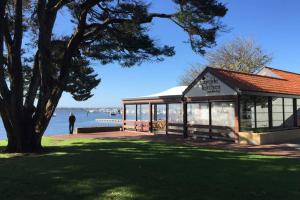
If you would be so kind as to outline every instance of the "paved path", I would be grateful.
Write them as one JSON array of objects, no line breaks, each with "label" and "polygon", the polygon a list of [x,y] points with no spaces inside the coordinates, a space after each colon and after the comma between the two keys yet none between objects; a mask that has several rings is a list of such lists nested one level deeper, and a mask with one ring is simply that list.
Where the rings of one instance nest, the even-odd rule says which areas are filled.
[{"label": "paved path", "polygon": [[64,139],[81,138],[91,138],[89,139],[98,138],[141,138],[145,136],[154,136],[154,134],[150,133],[133,132],[125,131],[118,131],[114,132],[107,132],[89,133],[85,133],[69,135],[69,134],[56,135],[48,136],[57,139]]},{"label": "paved path", "polygon": [[86,134],[69,135],[65,134],[66,135],[61,135],[49,136],[56,139],[88,138],[121,138],[142,139],[151,141],[156,142],[175,143],[201,147],[221,149],[241,151],[245,152],[249,152],[266,155],[274,155],[285,156],[291,158],[300,158],[300,141],[296,141],[295,143],[288,143],[269,145],[260,145],[256,146],[235,144],[235,143],[225,141],[209,140],[203,140],[199,139],[195,140],[191,139],[185,139],[181,136],[171,135],[155,135],[151,133],[147,133],[123,131],[116,132],[106,132]]}]

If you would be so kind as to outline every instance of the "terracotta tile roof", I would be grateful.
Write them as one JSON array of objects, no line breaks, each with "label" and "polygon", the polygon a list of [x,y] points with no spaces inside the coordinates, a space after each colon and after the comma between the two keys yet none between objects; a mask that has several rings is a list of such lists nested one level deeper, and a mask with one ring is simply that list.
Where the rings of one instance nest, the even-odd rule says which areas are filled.
[{"label": "terracotta tile roof", "polygon": [[227,70],[213,68],[209,68],[209,71],[230,86],[234,88],[238,89],[242,91],[261,92],[273,93],[286,94],[300,95],[300,74],[285,71],[267,67],[264,67],[272,71],[272,73],[276,74],[282,78],[277,78],[253,74],[238,72]]}]

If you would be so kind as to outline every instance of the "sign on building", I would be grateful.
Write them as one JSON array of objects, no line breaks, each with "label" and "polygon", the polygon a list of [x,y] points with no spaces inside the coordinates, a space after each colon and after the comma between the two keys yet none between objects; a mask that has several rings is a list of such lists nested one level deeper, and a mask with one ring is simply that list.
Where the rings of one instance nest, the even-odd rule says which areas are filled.
[{"label": "sign on building", "polygon": [[210,73],[208,71],[194,86],[194,87],[187,92],[185,96],[189,97],[208,96],[212,96],[231,95],[236,95],[236,91],[235,91],[230,87],[227,85],[222,81]]}]

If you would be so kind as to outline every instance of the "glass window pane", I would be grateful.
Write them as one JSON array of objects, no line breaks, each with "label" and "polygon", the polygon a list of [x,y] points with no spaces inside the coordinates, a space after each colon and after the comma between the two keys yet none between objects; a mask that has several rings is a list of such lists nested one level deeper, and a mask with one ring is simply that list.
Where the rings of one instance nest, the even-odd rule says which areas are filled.
[{"label": "glass window pane", "polygon": [[234,127],[235,117],[235,112],[234,103],[232,102],[212,102],[211,113],[212,121],[212,125],[217,126],[224,126],[233,128]]},{"label": "glass window pane", "polygon": [[209,104],[207,103],[189,103],[187,106],[187,119],[189,124],[210,125],[209,124]]},{"label": "glass window pane", "polygon": [[250,96],[241,96],[240,103],[240,129],[243,130],[250,130],[254,128],[255,128],[255,124],[254,103],[254,97]]},{"label": "glass window pane", "polygon": [[125,105],[126,111],[126,120],[136,120],[136,105]]},{"label": "glass window pane", "polygon": [[283,103],[282,98],[272,98],[272,123],[273,127],[282,127],[283,125]]},{"label": "glass window pane", "polygon": [[141,104],[137,105],[137,120],[140,121],[145,121],[149,120],[149,105],[147,104]]},{"label": "glass window pane", "polygon": [[169,104],[168,121],[170,123],[183,123],[183,105],[181,104]]},{"label": "glass window pane", "polygon": [[291,98],[284,98],[284,107],[285,127],[292,127],[294,126],[294,122],[293,107],[293,99]]},{"label": "glass window pane", "polygon": [[158,104],[157,107],[156,116],[157,120],[165,120],[166,118],[166,105],[164,104]]},{"label": "glass window pane", "polygon": [[165,131],[166,127],[166,104],[153,104],[152,107],[152,126],[154,132],[158,132]]},{"label": "glass window pane", "polygon": [[269,123],[268,108],[268,97],[258,97],[257,95],[255,102],[256,100],[256,122],[257,128],[265,128],[269,127]]}]

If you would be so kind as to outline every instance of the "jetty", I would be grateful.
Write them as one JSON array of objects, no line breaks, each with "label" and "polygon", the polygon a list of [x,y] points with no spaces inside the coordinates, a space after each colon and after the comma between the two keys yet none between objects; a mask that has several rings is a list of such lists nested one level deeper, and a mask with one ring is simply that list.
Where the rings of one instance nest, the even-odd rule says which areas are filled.
[{"label": "jetty", "polygon": [[118,125],[122,123],[122,119],[113,119],[109,118],[111,119],[105,118],[97,118],[96,121],[101,123],[108,124],[114,124]]}]

